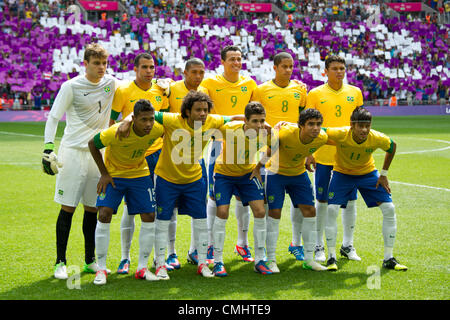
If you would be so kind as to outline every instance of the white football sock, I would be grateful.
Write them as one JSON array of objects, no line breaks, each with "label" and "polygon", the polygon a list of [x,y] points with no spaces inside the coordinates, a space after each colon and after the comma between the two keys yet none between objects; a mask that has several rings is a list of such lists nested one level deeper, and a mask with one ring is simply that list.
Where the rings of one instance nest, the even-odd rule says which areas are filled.
[{"label": "white football sock", "polygon": [[165,252],[167,247],[168,237],[168,231],[170,220],[163,220],[155,219],[155,239],[154,243],[155,251],[154,253],[157,267],[161,266],[165,264]]},{"label": "white football sock", "polygon": [[95,242],[97,258],[97,263],[100,270],[106,270],[106,262],[108,249],[109,245],[110,231],[110,223],[104,223],[97,221],[96,229],[95,234]]},{"label": "white football sock", "polygon": [[149,257],[153,248],[155,237],[155,222],[141,222],[141,225],[139,237],[139,253],[138,266],[137,270],[141,270],[143,268],[147,268],[148,262]]},{"label": "white football sock", "polygon": [[384,242],[385,251],[384,256],[384,261],[393,257],[393,249],[395,241],[397,228],[396,225],[396,220],[395,207],[392,202],[385,202],[378,206],[381,210],[383,215],[382,231]]},{"label": "white football sock", "polygon": [[269,216],[266,220],[267,226],[266,242],[267,258],[268,261],[276,261],[276,252],[277,242],[279,234],[279,227],[280,219],[276,219]]},{"label": "white football sock", "polygon": [[177,212],[178,212],[177,208],[174,208],[171,220],[170,220],[168,232],[168,243],[167,254],[170,255],[174,253],[176,253],[175,246],[176,235],[177,223]]},{"label": "white football sock", "polygon": [[191,219],[191,236],[190,247],[188,253],[193,253],[195,250],[196,249],[195,244],[195,231],[193,219]]},{"label": "white football sock", "polygon": [[336,258],[336,252],[335,252],[337,233],[337,218],[339,211],[340,206],[338,205],[328,205],[327,216],[325,224],[325,231],[326,239],[328,250],[328,257],[331,258],[331,257]]},{"label": "white football sock", "polygon": [[316,232],[317,230],[316,237],[317,237],[316,241],[316,245],[324,247],[324,230],[327,216],[328,204],[329,203],[324,203],[317,201],[316,202]]},{"label": "white football sock", "polygon": [[343,237],[343,242],[342,244],[344,247],[353,246],[353,240],[354,230],[356,219],[357,214],[356,209],[356,200],[352,200],[347,202],[346,208],[342,210]]},{"label": "white football sock", "polygon": [[214,236],[212,231],[214,224],[214,220],[216,216],[217,209],[215,201],[208,197],[207,206],[207,216],[208,236],[208,244],[210,245],[214,245]]},{"label": "white football sock", "polygon": [[290,213],[292,228],[292,240],[291,242],[293,246],[301,246],[302,244],[302,232],[303,216],[299,208],[294,206],[291,201],[291,204]]},{"label": "white football sock", "polygon": [[127,259],[130,260],[130,250],[133,236],[135,228],[135,215],[128,215],[128,209],[126,204],[124,204],[123,209],[123,213],[120,225],[121,239],[121,252],[122,256],[121,260]]},{"label": "white football sock", "polygon": [[253,234],[254,238],[255,254],[255,263],[257,263],[262,260],[263,260],[264,256],[264,249],[266,242],[266,219],[264,218],[254,218]]},{"label": "white football sock", "polygon": [[316,217],[304,217],[303,221],[303,225],[302,234],[304,246],[304,256],[306,261],[312,261],[313,259],[314,252],[316,240]]},{"label": "white football sock", "polygon": [[248,232],[250,221],[250,209],[248,205],[244,207],[241,201],[236,200],[235,207],[235,214],[236,214],[238,234],[237,245],[242,247],[247,246],[248,246]]},{"label": "white football sock", "polygon": [[198,265],[204,264],[206,263],[206,259],[208,244],[208,236],[207,219],[205,218],[203,219],[193,219],[195,232],[196,238],[195,236],[196,241],[195,241],[198,254]]},{"label": "white football sock", "polygon": [[216,217],[214,223],[213,229],[214,241],[214,261],[215,263],[219,262],[223,262],[223,251],[225,239],[226,231],[226,225],[227,219],[222,219],[218,217]]}]

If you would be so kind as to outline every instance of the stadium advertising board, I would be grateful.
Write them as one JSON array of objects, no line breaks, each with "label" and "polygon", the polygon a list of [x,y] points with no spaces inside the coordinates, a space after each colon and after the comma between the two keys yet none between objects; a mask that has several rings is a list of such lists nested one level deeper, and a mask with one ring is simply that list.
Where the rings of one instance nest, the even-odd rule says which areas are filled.
[{"label": "stadium advertising board", "polygon": [[387,3],[388,6],[392,9],[396,11],[403,12],[411,12],[422,11],[422,3],[420,2],[407,2],[403,3]]},{"label": "stadium advertising board", "polygon": [[240,6],[242,11],[247,12],[271,12],[272,10],[271,3],[239,3]]},{"label": "stadium advertising board", "polygon": [[87,1],[79,0],[80,3],[86,10],[91,11],[101,10],[102,11],[117,11],[118,9],[118,2],[114,1]]}]

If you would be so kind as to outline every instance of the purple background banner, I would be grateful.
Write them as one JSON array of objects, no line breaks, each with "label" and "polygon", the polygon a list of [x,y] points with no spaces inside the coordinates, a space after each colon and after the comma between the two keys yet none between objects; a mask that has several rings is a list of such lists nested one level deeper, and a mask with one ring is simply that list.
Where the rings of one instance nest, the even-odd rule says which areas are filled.
[{"label": "purple background banner", "polygon": [[[419,105],[415,106],[399,106],[395,107],[381,106],[365,106],[371,112],[373,116],[397,116],[420,115],[450,115],[450,105]],[[0,122],[45,122],[47,119],[49,111],[48,110],[36,111],[32,111],[4,111],[0,112]],[[61,120],[65,121],[65,114]]]},{"label": "purple background banner", "polygon": [[398,116],[421,115],[450,115],[450,105],[416,105],[414,106],[398,106],[394,107],[384,106],[366,106],[365,108],[371,112],[373,116]]}]

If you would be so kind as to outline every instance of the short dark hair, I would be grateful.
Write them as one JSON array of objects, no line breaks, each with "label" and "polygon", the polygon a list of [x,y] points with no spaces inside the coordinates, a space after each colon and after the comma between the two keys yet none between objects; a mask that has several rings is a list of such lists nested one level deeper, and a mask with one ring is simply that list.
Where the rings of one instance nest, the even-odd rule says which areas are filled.
[{"label": "short dark hair", "polygon": [[252,115],[257,114],[266,114],[265,110],[263,106],[260,102],[252,101],[251,101],[246,105],[244,113],[246,119],[249,120]]},{"label": "short dark hair", "polygon": [[323,123],[323,117],[320,111],[316,109],[309,108],[301,111],[299,115],[298,125],[300,126],[304,126],[308,120],[313,119],[320,119]]},{"label": "short dark hair", "polygon": [[139,67],[140,59],[145,59],[154,60],[151,54],[147,53],[141,53],[137,55],[134,60],[134,65],[136,68]]},{"label": "short dark hair", "polygon": [[350,122],[371,122],[372,120],[372,116],[370,112],[362,106],[358,107],[352,112],[352,114],[350,120]]},{"label": "short dark hair", "polygon": [[204,67],[205,67],[205,65],[203,61],[201,59],[197,58],[192,58],[188,60],[185,65],[185,70],[189,70],[193,65],[200,65]]},{"label": "short dark hair", "polygon": [[293,61],[293,57],[287,52],[280,52],[274,56],[274,65],[277,66],[280,64],[283,59],[292,59]]},{"label": "short dark hair", "polygon": [[344,66],[346,66],[346,62],[345,59],[339,56],[335,55],[330,55],[325,61],[325,69],[328,69],[332,62],[336,62],[344,64]]},{"label": "short dark hair", "polygon": [[206,102],[208,105],[208,112],[210,112],[213,105],[213,103],[210,97],[204,93],[203,93],[199,91],[195,91],[191,90],[184,98],[181,106],[181,110],[180,110],[182,118],[188,118],[187,111],[187,110],[191,111],[192,107],[195,102]]},{"label": "short dark hair", "polygon": [[220,53],[221,57],[221,60],[225,61],[226,59],[227,53],[230,51],[237,51],[242,53],[242,50],[237,46],[228,45],[223,48]]},{"label": "short dark hair", "polygon": [[155,110],[150,101],[145,99],[140,99],[135,103],[133,113],[134,113],[134,117],[138,117],[138,115],[142,112],[150,111],[151,112],[155,112]]}]

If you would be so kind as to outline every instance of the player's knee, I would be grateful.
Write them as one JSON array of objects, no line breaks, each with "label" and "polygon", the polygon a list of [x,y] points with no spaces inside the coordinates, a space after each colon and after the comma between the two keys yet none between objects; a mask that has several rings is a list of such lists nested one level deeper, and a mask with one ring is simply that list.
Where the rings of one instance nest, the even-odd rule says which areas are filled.
[{"label": "player's knee", "polygon": [[316,215],[316,211],[314,206],[305,205],[301,205],[300,208],[301,211],[303,215],[303,217],[315,217]]},{"label": "player's knee", "polygon": [[222,205],[217,207],[216,216],[222,219],[228,219],[229,213],[229,206],[225,205]]},{"label": "player's knee", "polygon": [[388,217],[395,217],[395,205],[391,202],[384,202],[379,204],[379,208],[380,208],[383,214],[383,216]]},{"label": "player's knee", "polygon": [[145,213],[141,214],[141,221],[144,222],[154,222],[155,218],[155,213],[153,212],[151,213]]},{"label": "player's knee", "polygon": [[99,210],[98,220],[102,223],[110,223],[112,218],[113,210],[112,208],[104,207],[100,207]]},{"label": "player's knee", "polygon": [[259,206],[255,208],[252,208],[253,214],[255,219],[256,218],[264,218],[265,216],[265,210],[264,206]]},{"label": "player's knee", "polygon": [[274,219],[280,219],[281,217],[281,209],[272,209],[270,210],[269,211],[268,216]]}]

